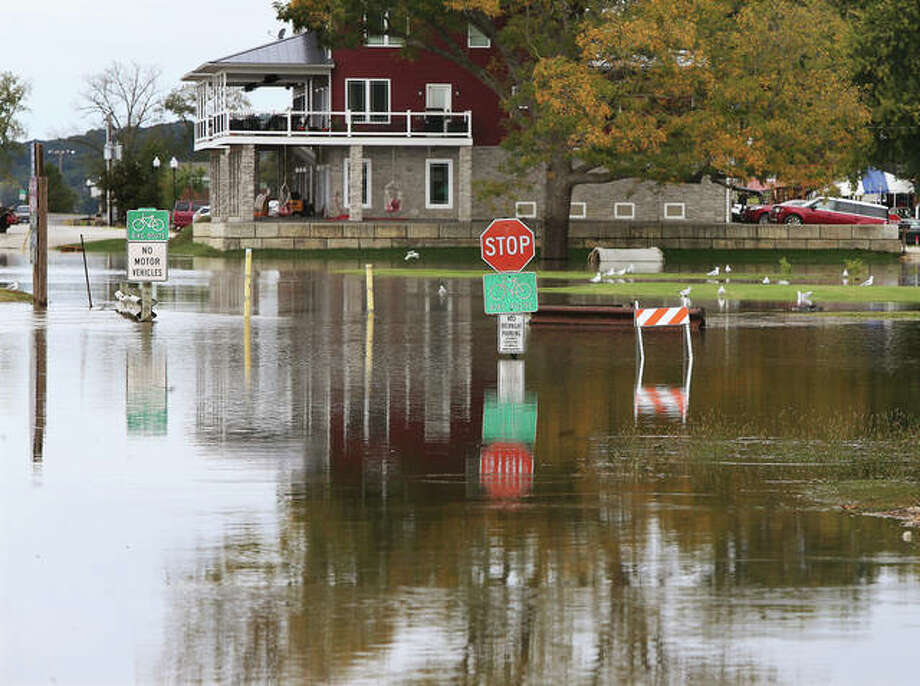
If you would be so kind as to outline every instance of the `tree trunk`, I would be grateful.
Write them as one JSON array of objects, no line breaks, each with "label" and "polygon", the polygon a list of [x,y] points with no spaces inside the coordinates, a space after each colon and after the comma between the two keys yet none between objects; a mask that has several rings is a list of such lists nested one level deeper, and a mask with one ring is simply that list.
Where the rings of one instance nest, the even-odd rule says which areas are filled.
[{"label": "tree trunk", "polygon": [[542,259],[546,261],[563,261],[567,260],[569,225],[569,221],[572,187],[568,177],[572,167],[568,159],[559,157],[553,159],[547,167],[545,187],[545,206],[542,251]]}]

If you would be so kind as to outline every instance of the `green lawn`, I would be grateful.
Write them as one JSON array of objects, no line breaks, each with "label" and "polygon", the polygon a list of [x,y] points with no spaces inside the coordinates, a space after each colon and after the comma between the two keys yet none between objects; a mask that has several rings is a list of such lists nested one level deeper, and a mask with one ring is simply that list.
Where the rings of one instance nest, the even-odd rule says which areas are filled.
[{"label": "green lawn", "polygon": [[[205,245],[193,242],[191,233],[181,232],[169,241],[169,254],[174,255],[208,257],[220,257],[228,254]],[[122,238],[85,242],[85,249],[86,253],[124,253],[126,249],[126,240]],[[79,250],[79,243],[61,247],[62,250]]]},{"label": "green lawn", "polygon": [[11,291],[4,289],[0,289],[0,303],[7,302],[31,302],[32,298],[31,294],[20,291]]}]

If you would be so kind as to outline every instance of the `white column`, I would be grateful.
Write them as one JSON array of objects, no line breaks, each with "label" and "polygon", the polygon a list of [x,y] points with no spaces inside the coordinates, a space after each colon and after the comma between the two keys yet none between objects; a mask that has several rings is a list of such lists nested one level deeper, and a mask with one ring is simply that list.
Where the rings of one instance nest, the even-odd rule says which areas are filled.
[{"label": "white column", "polygon": [[349,221],[363,221],[362,194],[363,168],[363,145],[351,145],[349,148],[349,174],[348,178],[349,192],[347,200],[348,206]]}]

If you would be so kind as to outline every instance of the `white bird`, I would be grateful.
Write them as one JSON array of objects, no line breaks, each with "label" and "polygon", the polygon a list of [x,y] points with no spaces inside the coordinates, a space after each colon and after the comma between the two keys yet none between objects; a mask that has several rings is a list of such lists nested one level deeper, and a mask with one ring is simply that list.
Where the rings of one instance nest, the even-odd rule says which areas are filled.
[{"label": "white bird", "polygon": [[404,258],[405,261],[416,259],[416,260],[420,258],[420,254],[414,250],[408,250]]},{"label": "white bird", "polygon": [[727,273],[731,273],[732,269],[731,269],[730,265],[726,264],[724,268],[724,271],[727,275]]},{"label": "white bird", "polygon": [[726,292],[726,290],[723,285],[722,287],[721,284],[717,291],[718,296],[723,296]]},{"label": "white bird", "polygon": [[812,305],[811,298],[813,291],[801,292],[803,291],[797,291],[797,300],[796,305],[799,307],[808,307]]},{"label": "white bird", "polygon": [[768,276],[765,276],[762,281],[762,284],[767,285],[771,284],[770,283],[770,280]]},{"label": "white bird", "polygon": [[789,281],[784,279],[782,279],[777,282],[780,285],[789,285]]},{"label": "white bird", "polygon": [[600,271],[598,271],[590,280],[591,283],[600,283],[602,279],[602,275]]},{"label": "white bird", "polygon": [[440,282],[439,285],[438,289],[438,293],[439,297],[443,299],[447,294],[448,292],[443,282]]},{"label": "white bird", "polygon": [[684,289],[680,291],[679,290],[679,295],[683,298],[687,298],[689,295],[691,291],[691,286],[689,286]]},{"label": "white bird", "polygon": [[870,275],[862,284],[859,285],[863,286],[872,286],[874,281],[874,275]]},{"label": "white bird", "polygon": [[714,277],[719,275],[720,271],[720,270],[719,266],[717,266],[712,270],[710,271],[705,275]]},{"label": "white bird", "polygon": [[849,276],[848,270],[845,267],[842,273],[842,277],[843,279],[847,279]]},{"label": "white bird", "polygon": [[630,263],[626,269],[625,273],[630,274],[634,273],[635,269],[635,268],[634,264]]},{"label": "white bird", "polygon": [[5,288],[9,291],[15,291],[19,290],[19,282],[17,281],[13,281],[8,284]]}]

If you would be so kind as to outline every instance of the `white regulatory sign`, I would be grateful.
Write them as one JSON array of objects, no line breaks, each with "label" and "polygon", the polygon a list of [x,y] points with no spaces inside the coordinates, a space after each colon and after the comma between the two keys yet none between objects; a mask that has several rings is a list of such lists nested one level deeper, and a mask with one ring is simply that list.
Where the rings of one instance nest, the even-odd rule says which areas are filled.
[{"label": "white regulatory sign", "polygon": [[525,331],[526,315],[522,314],[500,314],[498,317],[498,350],[499,354],[523,354],[525,351]]},{"label": "white regulatory sign", "polygon": [[166,281],[168,276],[167,269],[168,256],[167,243],[162,241],[152,242],[144,242],[132,241],[127,243],[127,281],[132,282],[153,282]]}]

